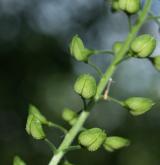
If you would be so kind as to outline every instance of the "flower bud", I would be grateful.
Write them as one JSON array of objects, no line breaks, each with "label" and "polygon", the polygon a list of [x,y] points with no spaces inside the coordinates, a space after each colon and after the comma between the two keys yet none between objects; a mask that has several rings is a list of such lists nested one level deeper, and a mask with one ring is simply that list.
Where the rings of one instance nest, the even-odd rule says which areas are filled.
[{"label": "flower bud", "polygon": [[125,147],[126,147],[130,144],[129,140],[121,137],[115,136],[110,136],[112,137],[107,137],[103,145],[106,150],[112,152],[115,150]]},{"label": "flower bud", "polygon": [[94,128],[87,130],[81,133],[80,134],[78,138],[80,144],[85,147],[90,151],[95,151],[100,148],[100,147],[103,143],[106,137],[106,133],[104,131],[99,128]]},{"label": "flower bud", "polygon": [[37,119],[33,114],[29,114],[26,125],[26,130],[29,135],[32,135],[32,137],[38,140],[40,139],[44,139],[45,138],[45,134],[42,127],[42,122],[41,124],[40,120]]},{"label": "flower bud", "polygon": [[93,53],[93,51],[86,48],[84,46],[83,42],[80,37],[77,36],[79,35],[75,35],[72,39],[71,43],[70,44],[70,52],[73,57],[74,55],[74,57],[77,61],[81,61],[86,62],[88,61],[88,57]]},{"label": "flower bud", "polygon": [[77,113],[72,110],[68,108],[66,108],[63,110],[62,117],[65,121],[69,122],[70,125],[73,125],[77,120]]},{"label": "flower bud", "polygon": [[117,54],[120,50],[123,45],[123,42],[119,41],[118,41],[116,42],[115,42],[112,48],[112,49],[115,55],[116,54]]},{"label": "flower bud", "polygon": [[133,14],[138,12],[140,8],[140,0],[119,0],[119,8],[124,11],[130,14]]},{"label": "flower bud", "polygon": [[76,92],[84,98],[87,99],[89,99],[95,96],[96,92],[96,81],[93,76],[92,76],[88,74],[83,74],[79,76],[76,81],[74,85],[74,88],[75,92]]},{"label": "flower bud", "polygon": [[19,156],[15,156],[13,160],[13,165],[26,165],[26,164]]},{"label": "flower bud", "polygon": [[152,58],[152,62],[155,67],[159,72],[160,70],[160,56],[157,56]]},{"label": "flower bud", "polygon": [[124,102],[125,107],[129,109],[130,113],[135,116],[137,116],[143,114],[151,109],[154,104],[155,104],[151,99],[140,97],[132,97],[130,98],[129,98],[126,100]]},{"label": "flower bud", "polygon": [[154,50],[156,46],[156,42],[155,38],[150,35],[146,34],[139,36],[133,40],[132,45],[131,43],[131,47],[132,51],[136,54],[134,55],[141,58],[144,58],[150,56]]}]

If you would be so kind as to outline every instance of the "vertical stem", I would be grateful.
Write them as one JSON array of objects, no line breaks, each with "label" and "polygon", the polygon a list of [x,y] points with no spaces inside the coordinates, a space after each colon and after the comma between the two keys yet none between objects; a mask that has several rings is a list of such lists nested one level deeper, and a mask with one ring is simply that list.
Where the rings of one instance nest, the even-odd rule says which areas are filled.
[{"label": "vertical stem", "polygon": [[143,9],[143,10],[140,15],[135,24],[132,28],[131,31],[125,41],[122,47],[118,53],[116,54],[114,59],[112,63],[106,71],[104,75],[100,81],[98,85],[97,92],[95,98],[95,100],[98,100],[100,98],[101,94],[103,91],[108,81],[111,76],[112,75],[113,75],[115,70],[117,66],[117,64],[119,64],[124,57],[128,51],[130,47],[130,45],[132,41],[135,37],[140,28],[144,22],[145,20],[151,5],[151,0],[147,0]]},{"label": "vertical stem", "polygon": [[98,85],[97,92],[93,104],[88,104],[87,107],[87,111],[83,111],[80,115],[77,121],[73,127],[69,130],[61,144],[57,150],[57,152],[52,158],[49,164],[50,165],[58,165],[65,153],[65,151],[71,144],[83,126],[90,113],[89,114],[89,110],[91,110],[95,102],[97,102],[100,98],[101,95],[107,84],[110,77],[112,77],[112,76],[116,69],[118,64],[119,64],[127,52],[133,39],[134,39],[138,31],[144,22],[151,5],[151,0],[146,0],[146,2],[142,12],[132,29],[124,43],[124,44],[119,52],[116,54],[114,59],[113,60],[113,61],[101,79]]},{"label": "vertical stem", "polygon": [[81,129],[84,123],[88,117],[89,116],[89,112],[85,111],[83,111],[80,115],[76,123],[75,124],[67,134],[64,139],[57,151],[57,152],[53,157],[50,162],[49,165],[56,165],[58,164],[65,153],[65,151],[71,144],[75,137]]}]

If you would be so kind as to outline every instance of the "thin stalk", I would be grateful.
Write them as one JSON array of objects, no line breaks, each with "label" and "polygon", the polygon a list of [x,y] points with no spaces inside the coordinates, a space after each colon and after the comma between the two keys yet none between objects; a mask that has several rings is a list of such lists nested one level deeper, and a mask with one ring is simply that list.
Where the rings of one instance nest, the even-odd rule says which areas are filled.
[{"label": "thin stalk", "polygon": [[71,146],[68,148],[63,151],[66,152],[82,149],[83,148],[79,145],[75,145],[77,146]]},{"label": "thin stalk", "polygon": [[99,76],[102,77],[103,75],[103,74],[99,67],[98,67],[93,63],[92,63],[90,59],[87,64],[89,65],[94,69],[95,69]]},{"label": "thin stalk", "polygon": [[108,95],[108,100],[110,100],[122,106],[123,108],[124,104],[123,101],[120,101],[116,99],[109,96]]},{"label": "thin stalk", "polygon": [[128,15],[128,23],[129,31],[131,31],[132,27],[131,17],[132,16]]},{"label": "thin stalk", "polygon": [[56,128],[63,132],[65,134],[67,134],[68,131],[63,127],[57,124],[50,122],[49,121],[48,126],[51,127]]},{"label": "thin stalk", "polygon": [[150,15],[147,20],[147,21],[152,19],[156,22],[159,27],[160,25],[160,20],[159,22],[160,16],[156,16],[151,12],[149,12],[149,16]]},{"label": "thin stalk", "polygon": [[94,50],[93,53],[94,55],[103,54],[108,54],[106,55],[111,54],[109,55],[114,55],[113,51],[109,50]]},{"label": "thin stalk", "polygon": [[67,148],[69,148],[75,138],[83,126],[88,117],[90,113],[89,111],[93,108],[93,106],[100,98],[104,89],[105,89],[106,85],[107,84],[110,77],[112,77],[112,76],[116,69],[118,64],[119,64],[125,55],[128,50],[131,43],[134,38],[144,22],[150,8],[151,4],[151,0],[146,0],[145,6],[144,7],[140,16],[136,22],[134,26],[132,26],[132,29],[125,42],[123,46],[120,51],[116,55],[113,61],[101,79],[98,85],[97,92],[95,97],[94,102],[88,104],[87,107],[86,111],[83,111],[79,116],[76,123],[73,126],[68,132],[62,142],[58,149],[56,154],[54,155],[49,163],[49,165],[58,165],[60,161],[63,157],[65,154],[64,150]]},{"label": "thin stalk", "polygon": [[44,140],[50,148],[52,150],[53,154],[55,154],[57,149],[56,148],[55,146],[49,139],[45,138]]}]

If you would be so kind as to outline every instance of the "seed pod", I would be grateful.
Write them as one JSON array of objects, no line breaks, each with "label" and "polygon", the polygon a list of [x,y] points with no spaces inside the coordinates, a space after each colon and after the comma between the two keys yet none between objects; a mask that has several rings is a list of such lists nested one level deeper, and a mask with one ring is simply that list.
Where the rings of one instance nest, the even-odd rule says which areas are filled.
[{"label": "seed pod", "polygon": [[129,109],[129,110],[132,115],[137,116],[143,114],[151,109],[154,104],[155,104],[151,99],[140,97],[131,97],[124,101],[125,107]]},{"label": "seed pod", "polygon": [[69,122],[70,125],[73,125],[77,120],[77,113],[72,110],[68,108],[66,108],[63,110],[62,117],[65,121]]},{"label": "seed pod", "polygon": [[116,42],[115,42],[112,48],[112,49],[115,55],[116,54],[117,54],[120,50],[123,45],[123,42],[119,41],[118,41]]},{"label": "seed pod", "polygon": [[106,150],[112,152],[115,150],[125,147],[126,147],[130,144],[129,140],[121,137],[115,136],[110,136],[112,137],[107,137],[103,145]]},{"label": "seed pod", "polygon": [[27,121],[26,128],[27,133],[30,135],[32,135],[32,137],[38,140],[43,139],[45,138],[45,134],[43,130],[41,122],[32,114],[29,114]]},{"label": "seed pod", "polygon": [[160,56],[155,56],[157,57],[153,57],[151,61],[152,61],[153,64],[158,71],[160,71]]},{"label": "seed pod", "polygon": [[140,8],[140,0],[119,0],[119,8],[124,11],[130,14],[134,14],[138,12]]},{"label": "seed pod", "polygon": [[133,40],[132,45],[131,43],[131,47],[132,51],[136,54],[134,55],[141,58],[144,58],[150,56],[154,50],[156,46],[156,42],[155,38],[150,35],[146,34],[139,36]]},{"label": "seed pod", "polygon": [[34,118],[36,118],[43,124],[47,124],[48,123],[47,119],[43,116],[35,106],[31,105],[29,107],[29,114],[33,114],[32,115],[36,117]]},{"label": "seed pod", "polygon": [[13,165],[26,165],[26,164],[19,156],[15,156],[13,160]]},{"label": "seed pod", "polygon": [[88,57],[93,53],[93,51],[86,48],[84,46],[83,42],[80,37],[77,36],[79,35],[75,35],[72,39],[71,43],[70,44],[70,52],[73,57],[74,55],[74,57],[77,61],[81,61],[86,62],[88,61]]},{"label": "seed pod", "polygon": [[76,92],[84,98],[87,99],[89,99],[95,96],[96,92],[96,81],[93,76],[92,76],[88,74],[83,74],[79,76],[76,81],[74,85],[74,88],[75,92]]},{"label": "seed pod", "polygon": [[95,151],[100,148],[100,147],[103,143],[106,137],[106,133],[102,130],[99,128],[93,128],[88,130],[87,130],[81,133],[78,138],[80,144],[85,147],[90,151]]}]

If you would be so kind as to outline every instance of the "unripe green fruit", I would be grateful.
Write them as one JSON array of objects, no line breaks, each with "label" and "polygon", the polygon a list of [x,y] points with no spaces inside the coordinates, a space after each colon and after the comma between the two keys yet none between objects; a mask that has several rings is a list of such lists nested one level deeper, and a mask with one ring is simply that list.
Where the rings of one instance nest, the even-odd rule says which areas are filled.
[{"label": "unripe green fruit", "polygon": [[26,165],[26,164],[19,156],[15,156],[13,160],[13,165]]},{"label": "unripe green fruit", "polygon": [[29,114],[33,114],[32,115],[36,117],[34,118],[36,118],[43,124],[47,124],[48,123],[47,119],[43,116],[35,106],[31,105],[29,107]]},{"label": "unripe green fruit", "polygon": [[119,52],[123,45],[123,42],[119,41],[118,41],[116,42],[115,42],[112,48],[112,49],[115,55],[116,54]]},{"label": "unripe green fruit", "polygon": [[124,147],[126,147],[130,144],[129,140],[121,137],[113,136],[111,137],[107,137],[103,145],[106,150],[112,152],[115,150],[120,149]]},{"label": "unripe green fruit", "polygon": [[153,64],[158,71],[160,71],[160,56],[156,56],[155,58],[154,56],[152,63],[153,61]]},{"label": "unripe green fruit", "polygon": [[72,110],[68,108],[66,108],[63,110],[62,117],[65,121],[69,122],[70,125],[73,125],[77,120],[77,113]]},{"label": "unripe green fruit", "polygon": [[144,58],[150,56],[154,50],[156,46],[156,42],[155,38],[150,35],[146,34],[139,36],[133,40],[132,45],[131,43],[131,47],[132,51],[136,54],[134,55],[141,58]]},{"label": "unripe green fruit", "polygon": [[87,130],[81,133],[80,134],[78,138],[80,144],[85,147],[90,151],[95,151],[100,148],[106,138],[106,133],[102,130],[99,128],[94,128]]},{"label": "unripe green fruit", "polygon": [[27,121],[26,128],[27,133],[30,135],[32,135],[32,137],[38,140],[43,139],[45,138],[45,134],[43,130],[42,125],[40,121],[40,120],[37,119],[33,114],[29,114]]},{"label": "unripe green fruit", "polygon": [[128,108],[131,114],[135,116],[137,116],[145,113],[146,112],[150,110],[155,103],[150,99],[141,97],[131,97],[133,98],[128,98],[128,99],[124,101],[124,103],[126,107],[127,108]]},{"label": "unripe green fruit", "polygon": [[138,12],[140,8],[140,0],[119,0],[119,8],[124,11],[130,14],[133,14]]},{"label": "unripe green fruit", "polygon": [[84,46],[83,42],[80,37],[77,36],[79,35],[75,35],[72,39],[71,43],[70,44],[70,52],[72,56],[74,56],[77,61],[81,61],[86,62],[88,61],[88,57],[93,53],[93,51],[86,48]]},{"label": "unripe green fruit", "polygon": [[79,76],[76,81],[74,85],[74,88],[75,92],[76,92],[84,98],[87,99],[89,99],[95,96],[96,92],[96,87],[97,89],[96,82],[96,81],[93,76],[92,76],[88,74],[83,74]]}]

